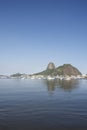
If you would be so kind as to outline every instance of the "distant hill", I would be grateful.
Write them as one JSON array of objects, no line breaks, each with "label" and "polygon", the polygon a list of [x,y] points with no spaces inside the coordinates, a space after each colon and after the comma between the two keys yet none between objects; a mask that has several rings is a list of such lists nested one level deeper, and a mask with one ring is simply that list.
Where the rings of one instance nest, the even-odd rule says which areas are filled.
[{"label": "distant hill", "polygon": [[82,75],[80,71],[76,68],[70,64],[65,64],[61,66],[60,65],[57,69],[56,67],[56,70],[59,75],[70,75],[68,76],[72,75],[76,75],[74,76],[78,75]]},{"label": "distant hill", "polygon": [[23,75],[19,73],[18,73],[11,75],[11,77],[19,77]]},{"label": "distant hill", "polygon": [[67,75],[71,76],[72,75],[77,76],[78,75],[82,75],[80,71],[76,68],[70,64],[65,64],[56,68],[55,67],[54,62],[53,64],[52,62],[48,64],[47,69],[39,73],[35,74],[36,75],[49,75],[53,76],[60,75]]},{"label": "distant hill", "polygon": [[55,64],[52,62],[50,62],[47,67],[47,70],[51,69],[49,70],[55,69]]}]

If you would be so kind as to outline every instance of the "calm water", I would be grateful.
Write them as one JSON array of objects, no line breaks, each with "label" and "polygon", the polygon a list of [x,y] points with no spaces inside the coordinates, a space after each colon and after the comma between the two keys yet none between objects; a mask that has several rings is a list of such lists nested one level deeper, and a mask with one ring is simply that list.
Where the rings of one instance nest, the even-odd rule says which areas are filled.
[{"label": "calm water", "polygon": [[59,130],[64,129],[62,130],[73,129],[85,129],[87,130],[87,80],[79,80],[65,81],[55,80],[51,81],[43,80],[32,80],[4,79],[0,80],[0,130]]}]

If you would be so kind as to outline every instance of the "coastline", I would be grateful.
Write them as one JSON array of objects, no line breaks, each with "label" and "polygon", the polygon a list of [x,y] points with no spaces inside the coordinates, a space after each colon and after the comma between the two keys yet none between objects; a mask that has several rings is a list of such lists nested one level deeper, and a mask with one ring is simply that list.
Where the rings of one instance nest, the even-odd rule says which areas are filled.
[{"label": "coastline", "polygon": [[47,75],[33,75],[23,74],[20,76],[10,76],[0,75],[0,79],[32,79],[30,80],[34,79],[32,80],[37,79],[42,79],[53,80],[57,79],[62,80],[66,80],[79,79],[87,79],[87,75],[81,75],[73,76],[75,75],[68,76],[70,75],[63,75],[65,76],[62,75],[58,76],[60,75],[55,76]]}]

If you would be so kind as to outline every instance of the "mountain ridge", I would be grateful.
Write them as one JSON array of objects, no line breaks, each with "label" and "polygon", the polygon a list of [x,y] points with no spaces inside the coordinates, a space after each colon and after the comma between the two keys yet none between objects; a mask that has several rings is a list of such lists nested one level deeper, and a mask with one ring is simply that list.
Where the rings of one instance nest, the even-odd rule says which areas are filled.
[{"label": "mountain ridge", "polygon": [[[82,73],[75,67],[70,64],[64,64],[58,67],[55,67],[54,63],[50,62],[47,67],[47,69],[41,72],[34,74],[37,75],[49,75],[53,76],[60,75],[67,75],[71,76],[72,75],[77,76],[78,75],[82,75]],[[51,66],[51,67],[50,68],[50,66]]]}]

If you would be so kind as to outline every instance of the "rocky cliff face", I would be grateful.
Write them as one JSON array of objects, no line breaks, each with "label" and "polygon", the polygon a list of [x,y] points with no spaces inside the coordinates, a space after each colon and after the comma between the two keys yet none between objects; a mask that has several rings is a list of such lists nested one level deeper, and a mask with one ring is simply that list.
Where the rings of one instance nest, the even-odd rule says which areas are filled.
[{"label": "rocky cliff face", "polygon": [[50,70],[55,69],[55,67],[54,63],[50,62],[47,67],[47,71],[49,68]]},{"label": "rocky cliff face", "polygon": [[76,68],[70,64],[65,64],[62,66],[58,66],[60,67],[56,68],[56,71],[58,75],[70,75],[68,76],[75,75],[73,76],[81,75],[81,72]]}]

